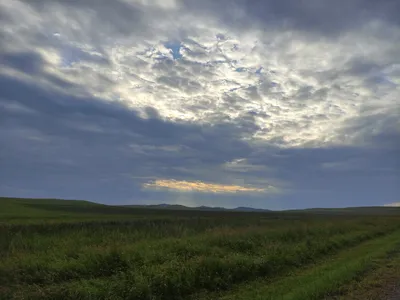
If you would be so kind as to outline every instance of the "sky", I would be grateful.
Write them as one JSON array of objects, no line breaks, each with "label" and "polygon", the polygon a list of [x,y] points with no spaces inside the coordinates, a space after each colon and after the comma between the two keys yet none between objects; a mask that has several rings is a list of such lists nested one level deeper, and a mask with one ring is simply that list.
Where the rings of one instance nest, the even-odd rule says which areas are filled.
[{"label": "sky", "polygon": [[0,195],[18,197],[43,197],[88,200],[108,204],[180,204],[190,206],[252,207],[278,210],[317,207],[338,207],[400,204],[400,1],[394,0],[201,0],[0,0]]}]

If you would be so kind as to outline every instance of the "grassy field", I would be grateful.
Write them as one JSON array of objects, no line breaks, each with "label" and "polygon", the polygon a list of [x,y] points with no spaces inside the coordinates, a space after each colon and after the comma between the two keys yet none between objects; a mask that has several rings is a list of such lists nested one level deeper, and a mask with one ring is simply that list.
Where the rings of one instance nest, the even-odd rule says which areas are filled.
[{"label": "grassy field", "polygon": [[366,296],[374,294],[367,287],[372,270],[380,270],[377,261],[389,262],[399,248],[400,240],[400,209],[386,208],[276,212],[184,211],[108,206],[82,201],[14,199],[0,198],[0,299],[294,299],[350,299],[360,288]]}]

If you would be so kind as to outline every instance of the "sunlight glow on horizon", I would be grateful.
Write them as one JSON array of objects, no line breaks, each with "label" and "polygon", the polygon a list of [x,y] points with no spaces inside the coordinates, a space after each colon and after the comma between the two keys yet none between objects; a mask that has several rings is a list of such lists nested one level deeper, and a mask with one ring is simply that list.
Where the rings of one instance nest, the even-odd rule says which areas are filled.
[{"label": "sunlight glow on horizon", "polygon": [[248,192],[264,192],[268,189],[266,188],[247,187],[236,185],[228,185],[208,183],[203,182],[199,181],[186,181],[162,179],[158,179],[154,181],[143,185],[145,188],[156,189],[168,189],[188,192],[189,191],[201,192],[218,193],[225,193]]}]

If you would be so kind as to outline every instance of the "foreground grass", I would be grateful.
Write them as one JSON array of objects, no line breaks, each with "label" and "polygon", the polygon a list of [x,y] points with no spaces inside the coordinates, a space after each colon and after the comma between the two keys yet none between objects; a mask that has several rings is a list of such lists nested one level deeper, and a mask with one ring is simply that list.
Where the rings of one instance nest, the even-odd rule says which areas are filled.
[{"label": "foreground grass", "polygon": [[322,299],[339,290],[346,282],[350,282],[372,266],[375,260],[383,259],[389,253],[398,247],[400,242],[400,232],[397,231],[388,235],[365,242],[357,246],[341,252],[327,260],[298,272],[293,273],[289,276],[267,283],[260,281],[245,285],[241,288],[220,297],[221,300],[240,299],[266,299],[303,300]]},{"label": "foreground grass", "polygon": [[[287,213],[253,213],[182,211],[161,211],[104,206],[82,201],[76,203],[51,200],[35,201],[10,199],[0,209],[0,299],[179,299],[198,298],[215,299],[218,295],[231,299],[277,299],[290,289],[296,288],[296,295],[325,295],[356,275],[367,265],[366,246],[375,250],[369,254],[378,257],[392,247],[400,226],[399,216],[393,213],[376,215],[339,214]],[[246,287],[256,283],[262,278],[259,290],[266,291],[259,295],[247,294]],[[266,282],[273,282],[274,290],[266,286]],[[332,277],[322,279],[326,271]],[[296,274],[303,274],[301,282]],[[298,290],[298,285],[309,288]],[[312,287],[306,283],[317,282]],[[315,299],[311,298],[286,298],[291,299]],[[230,294],[231,288],[236,293]]]},{"label": "foreground grass", "polygon": [[324,300],[380,300],[384,299],[391,300],[400,299],[400,245],[388,253],[388,255],[373,259],[369,267],[361,274],[340,287],[334,294],[329,296]]}]

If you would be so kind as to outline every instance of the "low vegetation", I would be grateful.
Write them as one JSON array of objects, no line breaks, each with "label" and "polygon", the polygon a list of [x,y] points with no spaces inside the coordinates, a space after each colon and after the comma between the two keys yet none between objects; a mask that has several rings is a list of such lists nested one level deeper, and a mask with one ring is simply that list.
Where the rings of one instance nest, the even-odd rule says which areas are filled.
[{"label": "low vegetation", "polygon": [[348,210],[297,212],[257,212],[170,210],[107,206],[82,201],[12,199],[2,198],[0,205],[0,299],[320,299],[337,295],[340,288],[368,271],[374,259],[382,259],[397,248],[400,240],[400,210],[386,209],[364,209],[359,213],[354,209]]}]

